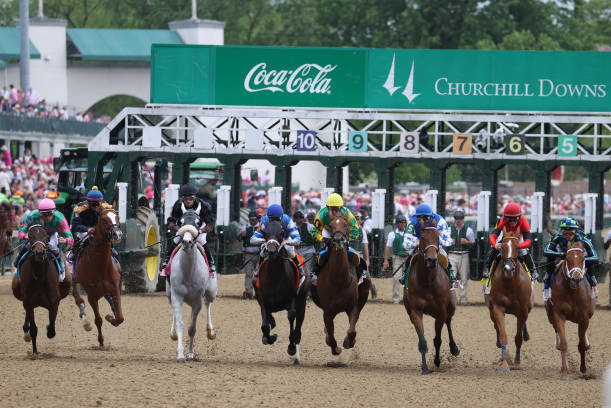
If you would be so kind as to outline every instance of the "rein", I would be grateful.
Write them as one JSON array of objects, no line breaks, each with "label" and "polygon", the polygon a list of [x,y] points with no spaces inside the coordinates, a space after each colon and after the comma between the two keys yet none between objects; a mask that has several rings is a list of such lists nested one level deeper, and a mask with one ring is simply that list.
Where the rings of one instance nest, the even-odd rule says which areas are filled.
[{"label": "rein", "polygon": [[[582,267],[574,267],[569,270],[568,263],[565,257],[564,266],[565,273],[563,274],[567,280],[576,285],[576,287],[570,287],[575,290],[579,288],[579,282],[584,278],[585,274],[585,256],[582,262]],[[578,251],[585,255],[585,250],[578,248],[571,248],[566,251],[567,255],[571,251]],[[572,273],[577,273],[578,278],[571,277]]]}]

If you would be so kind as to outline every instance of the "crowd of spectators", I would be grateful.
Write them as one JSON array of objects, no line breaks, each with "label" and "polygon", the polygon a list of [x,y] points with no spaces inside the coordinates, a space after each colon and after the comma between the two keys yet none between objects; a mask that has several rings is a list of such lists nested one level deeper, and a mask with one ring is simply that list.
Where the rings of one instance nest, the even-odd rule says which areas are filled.
[{"label": "crowd of spectators", "polygon": [[63,106],[47,104],[46,100],[41,98],[31,87],[26,94],[20,89],[11,84],[8,88],[5,85],[0,93],[0,112],[7,115],[19,117],[32,117],[53,119],[66,120],[73,120],[83,122],[110,123],[111,116],[104,115],[94,118],[93,112],[75,112],[75,114],[71,115],[67,106]]}]

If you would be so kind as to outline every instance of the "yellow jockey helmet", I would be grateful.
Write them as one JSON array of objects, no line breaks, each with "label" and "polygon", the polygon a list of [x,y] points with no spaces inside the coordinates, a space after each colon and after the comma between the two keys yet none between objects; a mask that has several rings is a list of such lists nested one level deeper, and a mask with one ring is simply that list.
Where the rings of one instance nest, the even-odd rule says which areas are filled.
[{"label": "yellow jockey helmet", "polygon": [[333,194],[329,195],[326,201],[326,206],[331,207],[340,207],[344,205],[342,197],[339,194],[335,193],[331,193]]}]

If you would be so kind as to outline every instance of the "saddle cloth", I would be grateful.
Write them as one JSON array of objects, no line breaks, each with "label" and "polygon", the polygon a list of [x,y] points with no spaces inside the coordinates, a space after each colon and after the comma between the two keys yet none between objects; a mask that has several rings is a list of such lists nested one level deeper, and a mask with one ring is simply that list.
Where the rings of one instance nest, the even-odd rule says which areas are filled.
[{"label": "saddle cloth", "polygon": [[[168,282],[171,274],[171,266],[172,260],[177,251],[182,247],[182,244],[178,244],[172,252],[170,258],[166,267],[164,271],[166,276],[166,279]],[[196,243],[196,245],[198,249],[204,258],[205,261],[208,268],[210,267],[209,262],[206,256],[203,246],[198,243]]]},{"label": "saddle cloth", "polygon": [[[490,288],[495,269],[496,268],[497,260],[494,260],[491,266],[488,278],[482,278],[482,281],[481,279],[482,284],[488,288]],[[524,262],[519,262],[527,273],[527,274],[530,280],[531,279],[531,275],[530,271]]]},{"label": "saddle cloth", "polygon": [[[446,255],[442,253],[438,253],[438,261],[440,265],[444,270],[447,269],[449,263]],[[413,255],[410,261],[410,267],[413,266],[413,265],[415,261],[416,255]]]},{"label": "saddle cloth", "polygon": [[[300,284],[300,280],[299,273],[297,266],[291,258],[290,261],[296,275],[296,281],[295,286],[296,290],[298,288]],[[256,285],[258,289],[260,286],[260,274],[262,265],[268,260],[267,258],[263,258],[259,264],[258,269]],[[304,260],[302,256],[298,254],[296,256],[298,260],[300,265],[304,265]]]}]

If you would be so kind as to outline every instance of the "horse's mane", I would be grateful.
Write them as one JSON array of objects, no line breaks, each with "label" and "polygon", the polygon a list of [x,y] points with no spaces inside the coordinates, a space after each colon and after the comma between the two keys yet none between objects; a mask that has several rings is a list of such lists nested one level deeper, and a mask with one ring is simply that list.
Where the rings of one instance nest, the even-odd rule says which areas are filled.
[{"label": "horse's mane", "polygon": [[270,221],[267,225],[265,231],[265,237],[266,239],[273,238],[282,238],[284,231],[281,222],[277,221]]}]

